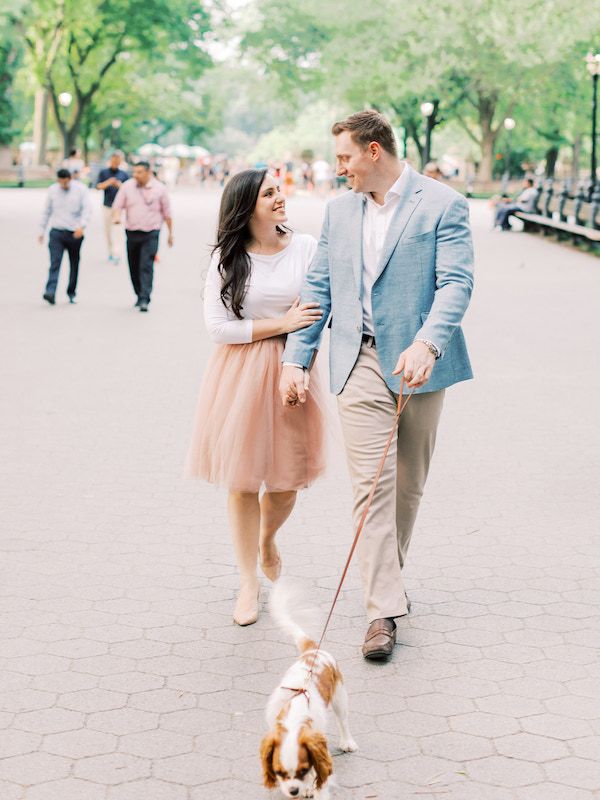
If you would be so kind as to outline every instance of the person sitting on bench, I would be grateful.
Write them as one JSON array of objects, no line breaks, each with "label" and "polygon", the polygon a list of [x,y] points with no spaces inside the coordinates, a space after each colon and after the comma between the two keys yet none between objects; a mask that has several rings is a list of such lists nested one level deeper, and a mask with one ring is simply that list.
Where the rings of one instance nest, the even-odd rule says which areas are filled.
[{"label": "person sitting on bench", "polygon": [[532,213],[535,211],[535,203],[537,191],[534,187],[534,181],[530,178],[526,178],[523,183],[523,189],[515,201],[497,205],[495,215],[495,226],[501,228],[501,230],[511,230],[511,226],[509,222],[509,216],[517,211]]}]

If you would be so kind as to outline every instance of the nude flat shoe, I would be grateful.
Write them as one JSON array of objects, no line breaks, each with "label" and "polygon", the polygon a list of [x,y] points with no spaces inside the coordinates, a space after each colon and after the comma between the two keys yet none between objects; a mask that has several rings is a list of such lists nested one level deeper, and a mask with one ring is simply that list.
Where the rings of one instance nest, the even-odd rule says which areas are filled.
[{"label": "nude flat shoe", "polygon": [[259,613],[259,607],[260,587],[257,592],[255,603],[251,609],[238,610],[239,596],[236,604],[236,608],[234,612],[233,619],[234,623],[243,627],[251,625],[257,622]]}]

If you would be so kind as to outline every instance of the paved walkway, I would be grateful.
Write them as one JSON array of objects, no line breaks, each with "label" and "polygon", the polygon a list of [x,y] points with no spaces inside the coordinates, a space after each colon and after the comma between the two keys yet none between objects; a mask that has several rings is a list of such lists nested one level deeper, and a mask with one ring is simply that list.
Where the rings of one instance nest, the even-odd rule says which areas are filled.
[{"label": "paved walkway", "polygon": [[[146,317],[134,311],[125,268],[105,264],[99,208],[84,247],[79,306],[60,303],[52,309],[41,301],[47,253],[34,242],[42,191],[0,191],[2,293],[0,297],[2,572],[0,583],[0,799],[11,800],[260,800],[270,795],[261,787],[257,751],[266,699],[294,652],[263,612],[258,624],[244,630],[231,625],[234,571],[222,492],[179,479],[202,369],[210,349],[201,324],[201,287],[208,242],[213,236],[217,196],[183,191],[175,195],[176,248],[161,252],[154,303]],[[342,662],[351,697],[351,721],[361,752],[334,756],[338,800],[592,800],[600,790],[599,477],[598,368],[600,260],[539,238],[490,232],[486,205],[473,205],[478,261],[477,291],[465,325],[478,379],[449,391],[435,460],[406,572],[414,613],[401,626],[395,657],[389,665],[368,665],[358,654],[365,626],[355,569],[335,618],[328,644]],[[325,607],[344,558],[350,534],[348,479],[339,453],[328,477],[304,495],[281,537],[285,573],[305,580],[311,596]],[[318,234],[322,201],[302,198],[290,201],[291,224]]]}]

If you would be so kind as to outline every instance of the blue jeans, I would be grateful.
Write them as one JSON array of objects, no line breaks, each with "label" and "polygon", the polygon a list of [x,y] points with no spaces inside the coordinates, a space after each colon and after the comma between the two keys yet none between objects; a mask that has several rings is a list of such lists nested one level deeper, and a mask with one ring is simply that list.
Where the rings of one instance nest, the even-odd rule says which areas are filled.
[{"label": "blue jeans", "polygon": [[50,266],[48,280],[46,286],[45,293],[54,296],[56,291],[64,250],[68,252],[70,267],[70,276],[67,290],[67,294],[71,299],[76,295],[80,254],[83,238],[76,239],[70,230],[52,228],[49,234],[49,240]]},{"label": "blue jeans", "polygon": [[127,230],[127,252],[131,279],[134,290],[140,302],[149,303],[153,285],[154,259],[158,249],[159,239],[159,230],[146,231],[134,230]]}]

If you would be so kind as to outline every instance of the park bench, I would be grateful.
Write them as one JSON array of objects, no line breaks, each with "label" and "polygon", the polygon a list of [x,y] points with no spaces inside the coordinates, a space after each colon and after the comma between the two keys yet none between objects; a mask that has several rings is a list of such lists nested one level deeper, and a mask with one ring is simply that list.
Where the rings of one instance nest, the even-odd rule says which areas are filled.
[{"label": "park bench", "polygon": [[541,232],[545,235],[554,235],[560,240],[570,239],[576,244],[585,244],[594,249],[600,242],[600,183],[592,191],[589,184],[580,183],[573,193],[570,180],[565,181],[560,192],[551,178],[538,183],[533,213],[518,211],[513,215],[522,221],[526,232]]}]

